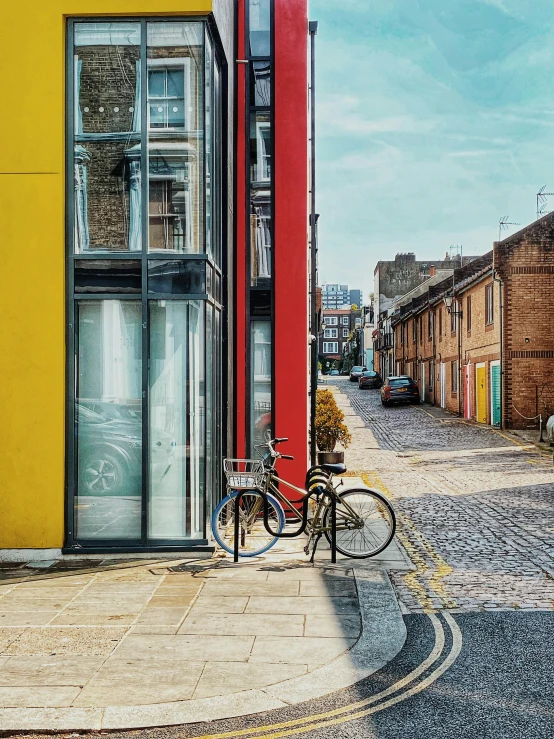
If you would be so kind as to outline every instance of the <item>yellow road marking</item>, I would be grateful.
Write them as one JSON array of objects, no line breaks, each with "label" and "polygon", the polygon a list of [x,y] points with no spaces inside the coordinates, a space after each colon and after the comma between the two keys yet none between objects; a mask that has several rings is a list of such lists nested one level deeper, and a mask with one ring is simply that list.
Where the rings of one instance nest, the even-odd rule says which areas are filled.
[{"label": "yellow road marking", "polygon": [[[411,519],[403,513],[397,513],[400,524],[406,528],[417,540],[432,562],[436,569],[428,578],[428,587],[443,601],[445,608],[456,608],[458,604],[455,600],[449,597],[443,585],[442,580],[454,571],[435,550],[430,543],[419,531]],[[431,570],[425,560],[414,547],[409,539],[402,531],[398,531],[397,535],[416,567],[416,571],[404,576],[404,581],[421,605],[427,612],[435,609],[425,587],[419,580]],[[367,472],[363,471],[357,473],[368,487],[376,487],[394,500],[394,494],[384,483],[375,471]]]},{"label": "yellow road marking", "polygon": [[[425,660],[409,674],[386,689],[363,700],[326,712],[275,724],[220,733],[198,736],[193,739],[227,739],[250,735],[254,737],[263,735],[264,739],[268,739],[311,731],[324,726],[347,722],[361,715],[375,712],[381,709],[381,705],[385,707],[394,704],[389,701],[352,716],[351,712],[367,706],[371,706],[381,700],[396,693],[414,681],[438,660],[444,648],[445,640],[444,630],[438,618],[432,614],[428,616],[433,626],[435,639],[433,649]],[[453,648],[455,643],[461,642],[461,634],[455,622],[450,618],[449,613],[445,615],[453,636]],[[426,687],[434,681],[433,676],[442,674],[447,668],[441,670],[444,664],[428,676],[422,683]],[[408,697],[420,691],[415,686],[391,701],[399,702],[404,695]],[[266,733],[281,729],[286,730],[271,734]],[[452,648],[447,660],[451,658]]]}]

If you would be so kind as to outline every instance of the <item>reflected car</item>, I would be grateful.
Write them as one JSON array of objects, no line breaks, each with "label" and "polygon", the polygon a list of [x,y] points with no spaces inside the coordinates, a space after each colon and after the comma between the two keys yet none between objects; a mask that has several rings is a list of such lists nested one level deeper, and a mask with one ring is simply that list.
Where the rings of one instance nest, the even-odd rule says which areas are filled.
[{"label": "reflected car", "polygon": [[355,382],[357,382],[362,373],[368,370],[365,366],[354,366],[351,368],[350,375],[350,381]]},{"label": "reflected car", "polygon": [[[78,463],[79,495],[105,495],[114,494],[141,495],[142,449],[142,426],[140,419],[126,420],[111,419],[80,404],[76,404],[76,413],[78,428]],[[171,435],[154,427],[150,433],[152,476],[154,481],[158,480],[168,472],[173,461],[176,443]]]},{"label": "reflected car", "polygon": [[256,439],[255,443],[266,443],[272,439],[271,416],[271,412],[265,412],[256,420],[256,431],[255,433]]},{"label": "reflected car", "polygon": [[420,404],[420,398],[419,389],[416,382],[410,376],[388,376],[385,382],[381,389],[381,401],[383,406],[389,406],[395,403],[409,403]]},{"label": "reflected car", "polygon": [[363,372],[358,381],[359,387],[361,389],[378,389],[382,387],[383,381],[381,376],[377,371],[367,371]]}]

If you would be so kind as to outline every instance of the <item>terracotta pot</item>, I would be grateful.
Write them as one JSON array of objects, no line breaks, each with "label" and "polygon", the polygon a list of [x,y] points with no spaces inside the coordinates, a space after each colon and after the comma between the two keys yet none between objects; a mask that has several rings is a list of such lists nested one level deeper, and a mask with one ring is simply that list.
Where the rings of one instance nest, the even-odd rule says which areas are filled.
[{"label": "terracotta pot", "polygon": [[318,464],[335,464],[344,463],[344,451],[335,452],[337,451],[330,452],[322,451],[318,451]]}]

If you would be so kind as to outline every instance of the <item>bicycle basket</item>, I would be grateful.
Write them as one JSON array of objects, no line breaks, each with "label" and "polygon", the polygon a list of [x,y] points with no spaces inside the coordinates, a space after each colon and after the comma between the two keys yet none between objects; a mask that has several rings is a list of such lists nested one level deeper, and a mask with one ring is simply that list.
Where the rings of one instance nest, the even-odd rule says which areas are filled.
[{"label": "bicycle basket", "polygon": [[224,459],[224,469],[227,480],[227,487],[234,489],[251,489],[261,486],[264,475],[264,466],[262,460],[244,459]]}]

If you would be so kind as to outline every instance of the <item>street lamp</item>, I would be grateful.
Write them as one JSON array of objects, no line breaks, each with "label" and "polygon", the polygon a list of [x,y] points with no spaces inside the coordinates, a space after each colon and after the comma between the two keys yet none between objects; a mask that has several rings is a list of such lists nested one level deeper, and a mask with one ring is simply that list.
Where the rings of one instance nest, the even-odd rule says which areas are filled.
[{"label": "street lamp", "polygon": [[447,312],[450,315],[458,316],[462,317],[462,310],[456,310],[453,306],[453,300],[454,302],[453,296],[445,296],[443,300],[445,304]]}]

